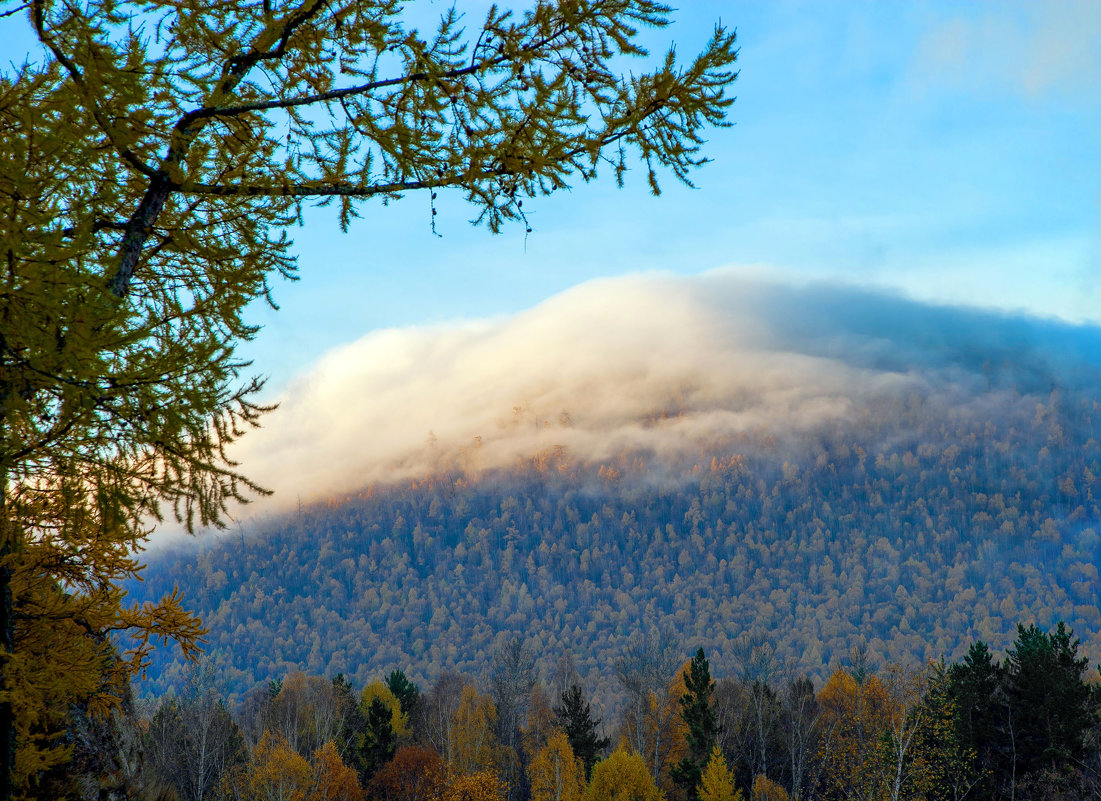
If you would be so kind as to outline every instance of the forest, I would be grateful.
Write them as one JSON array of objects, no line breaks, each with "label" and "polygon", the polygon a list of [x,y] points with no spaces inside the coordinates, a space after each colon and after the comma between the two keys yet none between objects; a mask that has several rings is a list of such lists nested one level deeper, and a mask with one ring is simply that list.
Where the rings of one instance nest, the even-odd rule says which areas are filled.
[{"label": "forest", "polygon": [[[844,421],[795,434],[755,431],[701,443],[677,461],[649,452],[624,453],[600,463],[578,459],[565,449],[551,449],[506,469],[476,473],[456,467],[320,503],[199,545],[151,553],[143,581],[127,585],[133,601],[156,600],[177,586],[208,627],[205,646],[234,702],[252,687],[298,670],[325,677],[341,673],[360,684],[398,665],[421,684],[448,670],[478,675],[503,643],[517,636],[529,644],[543,672],[570,652],[604,716],[611,714],[619,689],[608,671],[638,632],[676,631],[684,641],[703,643],[719,671],[731,670],[744,637],[767,637],[780,657],[822,682],[858,638],[882,658],[906,664],[964,657],[969,643],[980,639],[1001,650],[1011,646],[1018,621],[1049,627],[1062,619],[1083,637],[1086,653],[1101,656],[1098,507],[1101,454],[1097,403],[1088,385],[1040,394],[998,389],[971,399],[901,396],[869,401]],[[183,679],[185,664],[176,650],[157,650],[141,692],[159,696]]]},{"label": "forest", "polygon": [[787,799],[1080,799],[1101,797],[1101,687],[1072,631],[1061,622],[1049,630],[1018,624],[1014,642],[999,659],[983,641],[972,642],[960,661],[884,662],[860,640],[822,683],[785,664],[769,641],[743,639],[735,671],[714,676],[704,647],[692,654],[668,636],[640,636],[605,672],[619,687],[612,715],[595,714],[592,694],[568,653],[541,677],[532,648],[517,638],[503,643],[477,677],[445,670],[422,688],[397,667],[360,686],[339,673],[329,678],[297,671],[253,687],[233,704],[225,698],[210,660],[190,665],[179,688],[104,718],[76,713],[61,738],[73,748],[73,763],[45,778],[40,789],[57,797],[138,797],[195,801],[609,801],[783,801]]}]

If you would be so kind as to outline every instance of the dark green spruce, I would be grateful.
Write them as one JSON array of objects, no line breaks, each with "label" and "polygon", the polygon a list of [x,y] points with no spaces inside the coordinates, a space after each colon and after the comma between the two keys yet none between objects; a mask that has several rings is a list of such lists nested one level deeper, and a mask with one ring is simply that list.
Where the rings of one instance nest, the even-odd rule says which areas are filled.
[{"label": "dark green spruce", "polygon": [[585,769],[586,781],[590,778],[593,765],[597,762],[603,752],[610,744],[610,739],[597,735],[597,729],[600,724],[599,720],[593,720],[590,703],[586,700],[580,686],[573,684],[561,696],[561,706],[554,707],[554,712],[570,744],[575,756],[581,760]]},{"label": "dark green spruce", "polygon": [[687,728],[687,742],[689,754],[670,770],[670,778],[684,791],[685,797],[693,801],[698,798],[698,790],[701,774],[717,738],[718,730],[710,703],[715,685],[710,676],[709,665],[701,646],[691,661],[684,675],[686,692],[680,699],[682,718]]},{"label": "dark green spruce", "polygon": [[366,711],[365,728],[359,751],[362,779],[364,783],[372,777],[378,769],[392,758],[396,750],[396,736],[392,726],[392,711],[381,699],[375,697]]}]

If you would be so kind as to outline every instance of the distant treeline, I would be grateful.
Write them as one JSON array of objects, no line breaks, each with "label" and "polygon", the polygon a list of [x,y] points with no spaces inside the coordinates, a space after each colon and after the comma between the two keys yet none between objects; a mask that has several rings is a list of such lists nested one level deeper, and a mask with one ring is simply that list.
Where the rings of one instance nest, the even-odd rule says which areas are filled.
[{"label": "distant treeline", "polygon": [[[209,649],[233,699],[254,685],[299,669],[318,676],[343,673],[360,685],[394,664],[422,683],[448,669],[477,673],[512,636],[529,642],[547,671],[563,652],[576,654],[579,672],[604,699],[618,691],[606,672],[640,629],[677,630],[685,641],[708,643],[712,664],[731,669],[743,633],[772,633],[781,657],[821,672],[845,657],[852,642],[863,637],[871,651],[900,662],[962,656],[976,638],[1004,650],[1013,640],[1018,619],[1046,626],[1061,618],[1086,635],[1085,650],[1101,656],[1100,528],[1101,420],[1093,394],[1068,390],[1037,398],[1001,390],[965,402],[931,397],[874,401],[828,429],[786,437],[758,430],[708,444],[673,464],[652,453],[622,454],[598,464],[579,461],[562,449],[541,453],[510,470],[472,475],[447,472],[318,504],[208,548],[153,555],[144,582],[127,587],[135,601],[158,598],[178,584],[210,630]],[[146,692],[160,693],[182,677],[183,664],[166,648],[156,655]]]},{"label": "distant treeline", "polygon": [[593,711],[593,697],[568,657],[560,659],[553,674],[540,681],[533,651],[517,639],[503,644],[479,678],[444,671],[423,689],[397,668],[359,688],[340,675],[328,678],[296,672],[253,688],[232,705],[217,690],[220,680],[209,661],[190,667],[179,690],[147,702],[142,714],[116,715],[109,726],[79,715],[65,736],[76,746],[73,766],[40,786],[60,797],[90,777],[116,795],[196,801],[661,801],[954,799],[1080,799],[1101,797],[1101,691],[1071,631],[1061,623],[1049,631],[1019,625],[1013,645],[997,660],[984,642],[974,642],[961,661],[907,665],[886,661],[860,643],[822,685],[784,666],[768,642],[744,641],[737,674],[714,677],[703,647],[691,657],[666,638],[641,637],[604,672],[620,687],[614,716],[602,721]]}]

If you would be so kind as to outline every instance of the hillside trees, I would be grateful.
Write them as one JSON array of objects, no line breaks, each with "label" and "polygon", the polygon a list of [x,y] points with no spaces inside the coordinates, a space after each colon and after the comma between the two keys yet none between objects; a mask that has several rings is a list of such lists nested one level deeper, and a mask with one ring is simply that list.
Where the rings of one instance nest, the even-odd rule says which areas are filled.
[{"label": "hillside trees", "polygon": [[[18,786],[65,755],[34,744],[27,720],[82,693],[110,706],[110,681],[82,689],[80,675],[101,670],[96,660],[35,664],[33,643],[73,621],[81,632],[132,631],[137,637],[120,668],[140,671],[153,637],[172,638],[192,654],[202,629],[172,594],[147,606],[127,607],[115,585],[141,568],[134,555],[166,510],[188,527],[223,522],[230,502],[261,491],[234,468],[224,449],[264,412],[253,400],[262,383],[248,377],[234,349],[256,333],[242,316],[249,302],[269,296],[272,275],[293,276],[295,265],[285,227],[302,217],[304,201],[337,202],[345,229],[370,197],[389,201],[413,190],[460,192],[493,232],[511,220],[527,226],[522,201],[595,178],[607,166],[621,182],[634,153],[644,163],[652,191],[663,168],[684,182],[701,162],[702,129],[724,124],[735,54],[733,34],[720,28],[698,57],[682,66],[671,53],[651,72],[622,77],[615,69],[621,57],[644,54],[635,42],[637,27],[666,25],[670,10],[650,0],[566,0],[542,3],[520,16],[495,8],[467,39],[456,12],[446,12],[432,36],[404,28],[399,4],[383,0],[329,4],[317,0],[117,3],[3,0],[1,25],[25,8],[43,49],[0,74],[0,241],[5,267],[0,293],[0,646],[4,661],[0,691],[0,798],[11,795],[16,746],[27,751]],[[51,669],[68,678],[47,689],[29,677]]]}]

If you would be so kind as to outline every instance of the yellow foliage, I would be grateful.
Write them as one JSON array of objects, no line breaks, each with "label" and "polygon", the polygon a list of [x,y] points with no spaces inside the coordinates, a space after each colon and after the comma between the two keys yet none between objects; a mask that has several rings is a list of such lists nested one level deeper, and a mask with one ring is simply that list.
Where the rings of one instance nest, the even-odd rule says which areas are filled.
[{"label": "yellow foliage", "polygon": [[407,716],[402,712],[400,703],[387,686],[381,680],[375,680],[366,686],[361,693],[360,704],[362,710],[369,710],[373,702],[376,698],[381,700],[386,707],[391,711],[391,726],[396,737],[402,737],[408,735],[409,727]]},{"label": "yellow foliage", "polygon": [[664,801],[665,796],[656,786],[647,768],[645,761],[640,755],[619,750],[593,766],[590,783],[584,794],[584,801]]},{"label": "yellow foliage", "polygon": [[289,747],[283,738],[265,731],[252,754],[244,785],[249,801],[305,801],[313,781],[312,771],[307,761]]},{"label": "yellow foliage", "polygon": [[767,778],[764,774],[760,774],[755,777],[751,791],[751,797],[752,801],[789,801],[789,796],[786,790],[780,785]]},{"label": "yellow foliage", "polygon": [[702,772],[698,792],[699,801],[742,801],[742,792],[734,788],[734,779],[719,748],[715,746],[712,750],[709,760]]},{"label": "yellow foliage", "polygon": [[446,785],[439,801],[504,801],[506,796],[507,788],[505,784],[496,774],[491,771],[482,770],[469,774],[452,773]]},{"label": "yellow foliage", "polygon": [[856,793],[859,797],[874,798],[886,791],[888,780],[888,765],[881,757],[880,744],[889,727],[890,705],[887,689],[875,675],[868,676],[859,684],[852,675],[842,669],[837,669],[820,691],[818,699],[822,710],[822,730],[832,733],[823,744],[820,756],[824,761],[824,774],[829,785],[842,794]]},{"label": "yellow foliage", "polygon": [[482,771],[496,769],[501,759],[501,751],[495,732],[497,713],[495,706],[489,696],[481,696],[473,686],[467,684],[463,689],[459,705],[455,715],[455,727],[453,735],[453,765],[459,772],[469,775]]},{"label": "yellow foliage", "polygon": [[[20,751],[20,783],[65,756],[43,739],[43,721],[78,700],[109,707],[112,671],[141,672],[153,639],[173,639],[191,656],[203,631],[174,595],[139,609],[127,608],[115,586],[136,576],[151,527],[169,513],[189,528],[224,523],[230,504],[265,491],[237,472],[225,449],[266,410],[254,403],[263,381],[249,378],[235,348],[255,335],[244,310],[270,295],[270,279],[296,271],[286,228],[301,219],[303,200],[338,201],[340,226],[347,227],[365,201],[449,187],[465,198],[494,232],[509,220],[528,226],[522,201],[593,179],[607,149],[617,175],[623,176],[627,150],[642,154],[653,192],[659,167],[685,182],[702,159],[702,129],[724,122],[736,51],[733,34],[720,28],[689,65],[668,59],[625,80],[613,68],[620,56],[639,54],[634,28],[664,24],[669,12],[656,4],[643,10],[549,2],[515,17],[496,7],[467,38],[461,14],[445,11],[435,34],[425,38],[408,25],[399,3],[264,2],[263,6],[170,0],[89,0],[79,3],[30,3],[0,15],[5,26],[24,8],[40,42],[32,54],[10,53],[0,70],[0,399],[0,722],[0,793],[5,793],[13,756],[5,747],[13,731]],[[123,630],[136,636],[121,663],[99,658],[96,639]],[[91,636],[93,644],[57,644],[58,663],[38,660],[42,643]],[[322,117],[337,121],[322,134],[313,124]]]},{"label": "yellow foliage", "polygon": [[585,785],[584,766],[580,759],[576,758],[565,734],[560,731],[551,735],[546,746],[539,751],[528,767],[532,801],[580,801]]},{"label": "yellow foliage", "polygon": [[313,779],[311,788],[306,801],[363,801],[364,797],[355,771],[344,764],[331,739],[315,752],[313,762]]}]

